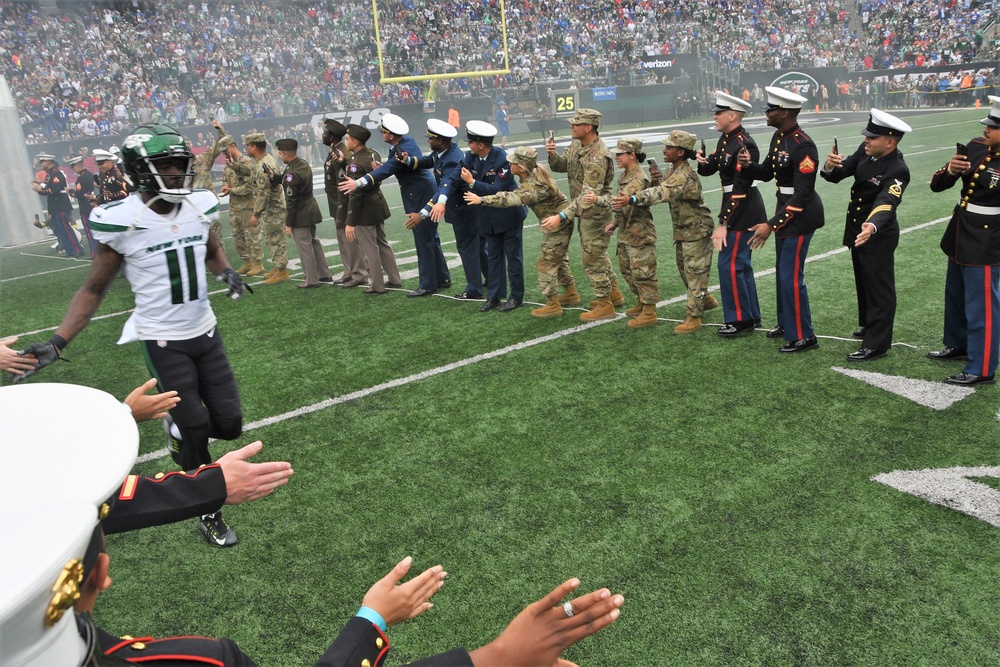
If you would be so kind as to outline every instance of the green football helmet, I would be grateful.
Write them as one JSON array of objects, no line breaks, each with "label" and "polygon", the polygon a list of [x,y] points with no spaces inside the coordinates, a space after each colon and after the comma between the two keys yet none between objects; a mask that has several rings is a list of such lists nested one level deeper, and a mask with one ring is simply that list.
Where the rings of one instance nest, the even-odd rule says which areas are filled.
[{"label": "green football helmet", "polygon": [[[138,127],[128,135],[121,146],[121,154],[125,173],[139,192],[153,193],[170,202],[179,202],[192,192],[190,185],[194,177],[193,169],[194,157],[185,139],[174,129],[162,124],[146,124]],[[179,158],[185,161],[183,185],[178,188],[167,188],[156,165],[162,160],[173,160]]]}]

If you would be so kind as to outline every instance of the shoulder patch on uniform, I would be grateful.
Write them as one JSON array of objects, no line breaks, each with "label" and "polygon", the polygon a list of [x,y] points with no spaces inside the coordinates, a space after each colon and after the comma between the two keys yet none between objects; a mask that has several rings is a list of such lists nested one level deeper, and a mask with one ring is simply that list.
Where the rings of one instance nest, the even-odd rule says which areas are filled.
[{"label": "shoulder patch on uniform", "polygon": [[348,167],[348,171],[352,173],[356,173],[358,170],[357,164],[351,163]]},{"label": "shoulder patch on uniform", "polygon": [[808,174],[815,172],[816,168],[816,163],[810,156],[806,156],[799,164],[799,170],[801,173]]},{"label": "shoulder patch on uniform", "polygon": [[285,176],[285,180],[288,182],[292,182],[293,178],[294,178],[293,174],[290,173]]},{"label": "shoulder patch on uniform", "polygon": [[897,179],[894,179],[895,183],[889,187],[888,191],[892,195],[898,198],[902,196],[902,182]]}]

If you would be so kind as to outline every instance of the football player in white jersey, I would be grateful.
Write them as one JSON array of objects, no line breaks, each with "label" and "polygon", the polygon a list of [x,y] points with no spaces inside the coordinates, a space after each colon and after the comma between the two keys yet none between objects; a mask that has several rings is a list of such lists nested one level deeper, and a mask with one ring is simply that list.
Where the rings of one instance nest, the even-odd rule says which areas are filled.
[{"label": "football player in white jersey", "polygon": [[[209,438],[235,440],[242,432],[242,412],[238,390],[208,298],[206,268],[228,285],[230,298],[238,299],[247,288],[231,266],[219,241],[209,229],[219,216],[219,200],[212,191],[190,189],[194,157],[182,136],[166,125],[142,125],[132,132],[122,145],[123,168],[137,190],[124,199],[99,206],[91,214],[91,225],[97,245],[93,266],[81,289],[74,295],[64,319],[49,342],[29,345],[22,353],[37,357],[37,367],[16,379],[21,380],[58,359],[63,348],[86,327],[122,266],[135,296],[135,309],[122,340],[139,340],[150,371],[158,381],[160,391],[177,391],[181,400],[165,420],[172,458],[186,471],[212,462],[208,449]],[[201,517],[201,528],[209,544],[231,546],[238,540],[218,512]]]}]

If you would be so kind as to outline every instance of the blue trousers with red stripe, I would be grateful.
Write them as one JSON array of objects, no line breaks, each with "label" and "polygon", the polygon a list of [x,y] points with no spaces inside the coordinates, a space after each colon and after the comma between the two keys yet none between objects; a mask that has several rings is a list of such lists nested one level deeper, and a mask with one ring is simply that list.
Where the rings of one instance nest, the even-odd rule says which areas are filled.
[{"label": "blue trousers with red stripe", "polygon": [[997,285],[1000,274],[1000,265],[974,266],[959,265],[949,258],[946,276],[945,301],[944,344],[949,347],[966,350],[969,358],[963,372],[981,376],[991,376],[995,374],[1000,342],[1000,328],[996,319],[1000,312],[1000,290]]},{"label": "blue trousers with red stripe", "polygon": [[83,253],[83,249],[78,240],[74,231],[71,226],[71,217],[69,212],[54,212],[49,219],[49,222],[61,248],[66,254],[67,257],[80,257]]},{"label": "blue trousers with red stripe", "polygon": [[761,317],[751,256],[752,252],[746,242],[753,236],[751,231],[727,231],[726,244],[718,254],[718,271],[725,322],[730,324],[738,322],[759,321]]},{"label": "blue trousers with red stripe", "polygon": [[785,331],[785,339],[790,342],[814,336],[807,289],[804,277],[804,267],[808,249],[813,233],[800,236],[776,239],[777,282],[779,305],[779,320]]}]

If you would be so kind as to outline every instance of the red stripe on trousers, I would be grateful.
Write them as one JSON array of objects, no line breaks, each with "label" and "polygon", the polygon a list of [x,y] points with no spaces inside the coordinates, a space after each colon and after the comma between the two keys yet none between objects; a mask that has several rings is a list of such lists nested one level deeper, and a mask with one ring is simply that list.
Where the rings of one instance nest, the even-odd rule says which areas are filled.
[{"label": "red stripe on trousers", "polygon": [[733,250],[731,256],[730,274],[732,287],[731,290],[734,300],[737,321],[742,321],[741,305],[739,299],[739,292],[737,284],[736,268],[737,266],[737,250],[740,246],[741,231],[736,231],[734,242],[732,245]]},{"label": "red stripe on trousers", "polygon": [[984,351],[982,367],[980,375],[987,376],[991,357],[992,321],[992,288],[991,271],[992,267],[988,265],[984,267],[984,300],[985,326],[983,346]]},{"label": "red stripe on trousers", "polygon": [[801,279],[799,258],[805,237],[799,236],[797,242],[795,254],[795,265],[793,270],[794,308],[797,340],[801,340],[803,337],[801,315],[800,283]]}]

